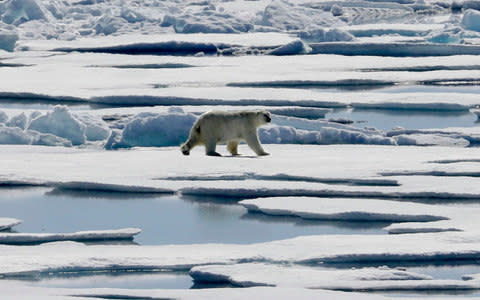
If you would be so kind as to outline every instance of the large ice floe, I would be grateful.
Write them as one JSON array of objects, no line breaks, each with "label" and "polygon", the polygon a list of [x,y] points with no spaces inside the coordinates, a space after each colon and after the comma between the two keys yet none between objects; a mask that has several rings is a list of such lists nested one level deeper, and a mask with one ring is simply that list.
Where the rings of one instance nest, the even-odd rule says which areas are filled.
[{"label": "large ice floe", "polygon": [[309,288],[351,291],[353,290],[364,291],[399,290],[426,290],[434,289],[438,290],[445,289],[449,290],[453,289],[462,290],[477,289],[480,283],[476,280],[465,281],[459,280],[434,280],[429,276],[400,270],[385,268],[370,268],[339,270],[334,271],[330,270],[291,266],[283,266],[258,263],[246,263],[248,264],[199,266],[191,269],[190,274],[196,281],[207,282],[228,282],[240,287],[263,286],[304,287]]},{"label": "large ice floe", "polygon": [[[4,146],[0,147],[0,154],[10,160],[1,162],[0,179],[7,184],[41,184],[60,188],[144,192],[174,193],[179,192],[186,195],[225,196],[240,199],[273,196],[348,196],[392,198],[434,198],[446,201],[456,199],[477,199],[479,194],[477,177],[467,173],[449,177],[449,172],[435,174],[435,171],[476,170],[476,161],[451,165],[427,163],[434,157],[439,160],[478,158],[478,148],[426,147],[404,147],[349,145],[311,146],[307,145],[265,145],[271,156],[252,159],[248,147],[241,145],[239,151],[246,155],[234,158],[238,163],[233,165],[224,163],[212,157],[205,157],[201,148],[193,150],[191,157],[184,158],[177,147],[169,148],[137,149],[133,151],[111,151],[59,147],[21,146]],[[95,172],[91,172],[91,164],[103,165]],[[219,146],[220,153],[227,152]],[[230,184],[235,179],[235,185]]]},{"label": "large ice floe", "polygon": [[21,299],[56,299],[104,299],[108,298],[121,299],[137,299],[141,298],[152,299],[210,299],[214,298],[237,299],[290,299],[298,297],[305,299],[334,298],[337,299],[364,299],[383,300],[391,298],[380,295],[335,291],[331,291],[318,289],[288,288],[256,287],[241,289],[224,288],[190,289],[185,290],[175,289],[131,289],[109,288],[73,289],[56,289],[30,286],[26,284],[9,281],[4,281],[0,286],[4,296],[19,299],[18,290],[22,291]]},{"label": "large ice floe", "polygon": [[[195,266],[211,264],[227,264],[246,262],[257,262],[311,264],[324,263],[332,266],[351,263],[422,262],[448,262],[456,260],[477,260],[480,252],[480,245],[477,234],[467,233],[432,233],[393,235],[332,235],[306,236],[286,240],[246,245],[222,244],[173,245],[161,246],[99,245],[85,245],[73,242],[61,242],[25,247],[0,245],[2,252],[0,259],[2,266],[0,274],[6,278],[26,277],[49,273],[56,274],[63,272],[136,271],[174,271],[189,270]],[[431,278],[423,276],[424,280],[431,280]],[[409,282],[414,286],[419,282]]]}]

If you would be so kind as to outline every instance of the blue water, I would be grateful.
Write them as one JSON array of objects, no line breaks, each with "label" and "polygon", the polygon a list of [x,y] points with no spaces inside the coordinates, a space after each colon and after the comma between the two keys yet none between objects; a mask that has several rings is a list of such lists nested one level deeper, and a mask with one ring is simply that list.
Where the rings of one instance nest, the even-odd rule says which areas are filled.
[{"label": "blue water", "polygon": [[359,109],[336,109],[331,112],[326,114],[326,119],[346,118],[355,122],[351,125],[359,128],[372,127],[382,130],[387,131],[399,126],[408,129],[446,128],[451,127],[467,127],[480,126],[480,122],[475,114],[468,111],[464,112],[440,112],[430,111],[400,110]]},{"label": "blue water", "polygon": [[240,205],[201,198],[182,199],[177,196],[169,196],[111,193],[60,192],[44,188],[33,188],[29,189],[0,189],[0,208],[1,216],[21,219],[25,221],[13,229],[19,232],[67,232],[134,227],[142,229],[142,233],[134,238],[134,243],[145,245],[212,243],[236,243],[245,244],[291,238],[303,235],[334,234],[386,234],[381,228],[389,224],[378,222],[366,223],[350,222],[327,222],[307,221],[292,217],[272,217],[261,214],[248,214],[246,209]]},{"label": "blue water", "polygon": [[90,274],[87,276],[44,276],[35,281],[30,281],[29,285],[45,287],[66,288],[110,288],[133,289],[187,289],[192,287],[194,283],[191,277],[183,273],[137,273],[139,272],[129,273],[122,272],[120,273],[96,274]]}]

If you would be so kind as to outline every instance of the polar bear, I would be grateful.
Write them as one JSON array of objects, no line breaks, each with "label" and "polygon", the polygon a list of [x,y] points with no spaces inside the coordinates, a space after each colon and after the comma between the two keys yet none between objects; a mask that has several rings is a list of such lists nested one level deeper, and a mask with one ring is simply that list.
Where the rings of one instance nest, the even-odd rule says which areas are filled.
[{"label": "polar bear", "polygon": [[257,132],[257,127],[271,122],[271,116],[270,112],[263,110],[257,110],[253,111],[213,111],[202,114],[192,127],[189,137],[185,143],[181,145],[181,152],[185,155],[189,155],[191,149],[198,145],[205,144],[206,155],[213,156],[222,156],[215,151],[217,143],[227,143],[227,149],[234,156],[239,155],[238,150],[238,145],[241,141],[245,141],[252,150],[258,155],[269,155],[269,153],[265,152],[260,143]]}]

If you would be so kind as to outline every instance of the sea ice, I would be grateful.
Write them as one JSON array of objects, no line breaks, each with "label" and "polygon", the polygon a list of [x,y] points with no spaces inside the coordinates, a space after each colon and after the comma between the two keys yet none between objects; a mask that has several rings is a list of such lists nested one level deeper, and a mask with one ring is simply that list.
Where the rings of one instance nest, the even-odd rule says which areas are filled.
[{"label": "sea ice", "polygon": [[138,270],[188,270],[195,266],[210,264],[226,264],[246,262],[293,263],[312,264],[361,263],[402,262],[416,261],[443,262],[460,259],[478,259],[480,255],[480,241],[477,233],[443,232],[439,233],[428,233],[393,235],[330,235],[306,236],[271,242],[245,245],[225,244],[208,244],[153,246],[119,245],[88,245],[72,242],[57,242],[25,247],[20,246],[0,245],[1,254],[0,261],[2,267],[0,274],[5,277],[31,276],[45,273],[93,271]]},{"label": "sea ice", "polygon": [[270,215],[292,215],[307,219],[330,220],[357,221],[379,221],[402,222],[427,222],[447,219],[436,206],[414,203],[369,199],[339,198],[319,198],[297,197],[274,197],[272,198],[260,198],[240,201],[239,203],[252,212],[261,212]]},{"label": "sea ice", "polygon": [[480,281],[476,280],[465,281],[459,280],[434,280],[429,276],[396,269],[382,268],[369,268],[338,270],[318,269],[294,266],[274,265],[259,263],[249,263],[245,264],[197,266],[191,269],[190,274],[197,282],[227,282],[239,287],[266,286],[299,287],[318,289],[325,289],[351,291],[420,290],[474,290],[480,288]]},{"label": "sea ice", "polygon": [[23,221],[17,219],[11,218],[0,218],[0,231],[4,230],[9,229],[14,226],[19,224]]},{"label": "sea ice", "polygon": [[88,241],[111,240],[133,239],[133,237],[141,232],[141,229],[131,228],[124,228],[126,229],[110,230],[106,230],[84,231],[72,233],[0,233],[0,244],[22,244],[43,243],[59,241]]},{"label": "sea ice", "polygon": [[[299,288],[288,288],[256,287],[240,289],[222,288],[194,289],[127,289],[99,288],[80,289],[66,288],[52,288],[38,287],[15,281],[3,280],[0,284],[0,288],[4,297],[25,300],[33,300],[41,298],[48,300],[71,300],[72,298],[81,300],[113,298],[122,299],[154,298],[161,299],[206,300],[216,298],[242,300],[256,299],[279,300],[297,298],[312,300],[321,298],[328,299],[348,300],[352,299],[359,300],[385,300],[390,298],[381,295],[323,290],[318,290]],[[21,296],[18,294],[21,290]]]}]

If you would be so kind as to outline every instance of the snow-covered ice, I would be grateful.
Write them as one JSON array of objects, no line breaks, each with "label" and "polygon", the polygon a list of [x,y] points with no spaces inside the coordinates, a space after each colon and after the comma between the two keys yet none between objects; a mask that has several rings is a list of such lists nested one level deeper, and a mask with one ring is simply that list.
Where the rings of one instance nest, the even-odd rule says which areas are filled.
[{"label": "snow-covered ice", "polygon": [[292,215],[307,219],[332,220],[365,221],[419,222],[439,221],[446,218],[440,215],[429,214],[432,210],[435,211],[434,206],[421,204],[369,199],[333,198],[284,197],[275,197],[271,198],[261,198],[241,201],[240,203],[250,211],[256,212],[256,211],[271,215]]},{"label": "snow-covered ice", "polygon": [[[206,299],[217,298],[242,300],[255,299],[266,299],[270,300],[299,298],[306,299],[333,298],[338,299],[355,299],[362,300],[366,299],[381,300],[389,299],[389,297],[360,293],[298,288],[286,288],[256,287],[240,289],[220,288],[198,289],[178,290],[180,289],[137,289],[93,288],[89,289],[57,288],[51,288],[35,287],[27,284],[10,281],[2,281],[0,287],[5,297],[26,300],[43,298],[41,299],[78,299],[82,300],[93,299],[118,298],[127,299],[149,298],[166,299]],[[18,291],[22,291],[21,297]]]},{"label": "snow-covered ice", "polygon": [[249,263],[245,264],[225,265],[213,265],[194,267],[189,273],[196,281],[207,282],[227,282],[239,287],[264,286],[303,287],[308,288],[352,291],[413,290],[461,290],[478,289],[480,284],[478,280],[463,281],[459,280],[434,280],[429,276],[406,271],[386,268],[371,268],[336,270],[329,270],[290,266],[271,265],[259,263]]},{"label": "snow-covered ice", "polygon": [[323,263],[335,264],[340,263],[410,262],[414,261],[445,262],[457,260],[476,260],[480,254],[480,242],[476,233],[443,232],[439,233],[405,234],[401,235],[332,235],[306,236],[286,240],[246,245],[222,244],[173,245],[161,246],[101,245],[85,245],[73,242],[59,242],[27,247],[11,246],[0,246],[2,253],[0,260],[2,267],[0,274],[5,277],[22,277],[50,273],[87,271],[154,270],[188,270],[195,266],[210,264],[219,264],[247,262],[294,263],[310,264]]},{"label": "snow-covered ice", "polygon": [[[186,195],[227,196],[236,199],[275,196],[336,196],[386,198],[434,198],[449,201],[455,199],[476,199],[480,193],[477,187],[479,178],[475,176],[430,176],[426,174],[388,174],[388,172],[434,171],[437,165],[427,163],[434,157],[439,160],[479,158],[479,148],[429,147],[405,147],[349,145],[314,146],[302,145],[265,145],[271,156],[252,159],[248,147],[241,145],[239,151],[246,155],[235,158],[236,164],[225,164],[218,158],[205,157],[202,148],[195,149],[190,157],[184,158],[177,147],[169,148],[137,149],[133,151],[121,151],[109,152],[104,150],[30,146],[5,146],[0,147],[1,156],[9,159],[0,163],[0,178],[6,183],[14,181],[23,183],[40,184],[61,188],[88,190],[173,193],[178,192]],[[234,186],[221,175],[242,175]],[[458,167],[468,166],[474,168],[476,162],[467,162]],[[376,179],[370,184],[361,184],[361,180]],[[103,165],[91,173],[92,164]],[[226,150],[219,147],[221,154]],[[443,168],[448,168],[448,164],[443,164]],[[183,176],[187,180],[177,180]],[[312,165],[321,167],[312,169]],[[251,173],[257,174],[250,178]],[[174,176],[176,180],[168,179]]]},{"label": "snow-covered ice", "polygon": [[0,233],[0,244],[24,244],[43,243],[59,241],[88,241],[111,240],[133,239],[133,237],[141,232],[141,229],[131,228],[124,228],[126,229],[110,230],[106,230],[84,231],[72,233]]}]

